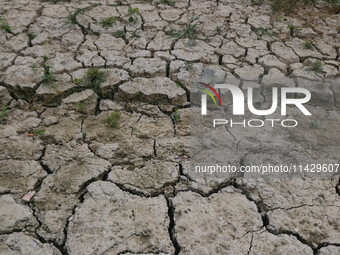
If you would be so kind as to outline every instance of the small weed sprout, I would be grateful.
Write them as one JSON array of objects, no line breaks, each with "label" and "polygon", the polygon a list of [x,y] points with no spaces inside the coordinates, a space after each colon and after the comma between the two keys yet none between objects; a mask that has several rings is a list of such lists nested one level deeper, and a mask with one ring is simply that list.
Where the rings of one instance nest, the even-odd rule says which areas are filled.
[{"label": "small weed sprout", "polygon": [[256,28],[256,33],[258,36],[258,40],[262,40],[262,36],[266,35],[270,36],[274,36],[269,32],[269,29],[268,28],[258,27],[260,28]]},{"label": "small weed sprout", "polygon": [[139,8],[130,8],[128,9],[129,15],[130,16],[128,20],[130,22],[136,22],[134,23],[138,22],[138,16],[142,15],[141,14]]},{"label": "small weed sprout", "polygon": [[314,50],[314,48],[313,41],[309,40],[308,40],[304,42],[303,45],[304,49],[310,50]]},{"label": "small weed sprout", "polygon": [[57,80],[53,73],[52,68],[48,63],[49,57],[46,55],[44,55],[43,58],[43,65],[44,73],[42,77],[43,84],[49,85],[53,84]]},{"label": "small weed sprout", "polygon": [[81,78],[74,78],[74,80],[73,80],[75,84],[80,85],[83,81],[83,79]]},{"label": "small weed sprout", "polygon": [[318,120],[312,120],[309,125],[309,127],[313,129],[317,129],[320,128],[320,121]]},{"label": "small weed sprout", "polygon": [[43,129],[34,131],[33,132],[34,135],[40,137],[38,138],[42,138],[44,136],[45,132],[45,131],[46,130]]},{"label": "small weed sprout", "polygon": [[87,133],[86,132],[82,132],[82,136],[83,140],[85,140],[87,136]]},{"label": "small weed sprout", "polygon": [[181,83],[177,82],[176,85],[178,87],[182,89],[184,89],[184,87]]},{"label": "small weed sprout", "polygon": [[288,24],[288,27],[290,32],[290,36],[293,37],[297,31],[302,30],[298,28],[292,24]]},{"label": "small weed sprout", "polygon": [[10,112],[9,108],[8,110],[5,104],[4,104],[1,106],[0,119],[7,119]]},{"label": "small weed sprout", "polygon": [[7,32],[10,33],[11,33],[11,28],[7,21],[5,20],[3,16],[0,16],[0,29],[2,29]]},{"label": "small weed sprout", "polygon": [[114,128],[119,128],[119,123],[120,117],[121,117],[118,109],[115,109],[114,112],[111,113],[105,120],[105,122],[109,127]]},{"label": "small weed sprout", "polygon": [[310,65],[310,67],[305,70],[307,71],[313,71],[315,73],[324,73],[323,66],[322,68],[322,63],[321,61],[318,61],[314,62],[314,63]]},{"label": "small weed sprout", "polygon": [[181,117],[179,111],[179,110],[177,107],[174,112],[171,116],[172,119],[174,123],[177,123],[181,121]]},{"label": "small weed sprout", "polygon": [[87,105],[87,104],[82,102],[78,102],[77,107],[77,108],[79,112],[83,112],[85,109]]},{"label": "small weed sprout", "polygon": [[188,38],[189,40],[187,46],[189,46],[191,48],[195,45],[196,33],[197,33],[196,30],[197,27],[203,23],[201,22],[196,22],[198,19],[198,17],[193,17],[189,18],[186,24],[181,23],[182,27],[182,28],[180,32],[174,32],[169,36],[180,39],[184,38]]},{"label": "small weed sprout", "polygon": [[121,30],[117,30],[116,32],[116,36],[119,38],[125,38],[126,34],[125,32]]},{"label": "small weed sprout", "polygon": [[32,33],[30,32],[28,32],[27,35],[30,41],[34,40],[36,36]]},{"label": "small weed sprout", "polygon": [[137,91],[136,94],[136,96],[139,100],[142,96],[142,95],[141,91]]},{"label": "small weed sprout", "polygon": [[216,31],[219,35],[221,31],[221,27],[220,26],[216,26]]},{"label": "small weed sprout", "polygon": [[67,19],[66,24],[77,24],[77,25],[79,24],[77,20],[78,15],[92,8],[93,7],[99,6],[97,4],[93,4],[93,5],[86,7],[78,9],[76,9],[76,10],[72,12],[68,11],[69,13],[69,15],[65,18]]},{"label": "small weed sprout", "polygon": [[102,19],[100,23],[101,23],[101,24],[104,28],[111,27],[112,27],[115,22],[116,22],[116,18],[112,16],[107,18]]},{"label": "small weed sprout", "polygon": [[101,96],[100,88],[103,81],[104,83],[106,80],[106,73],[103,71],[98,70],[100,69],[91,68],[89,69],[88,69],[84,77],[83,79],[82,77],[82,84],[83,82],[85,86],[93,90],[98,96],[98,97],[102,97]]}]

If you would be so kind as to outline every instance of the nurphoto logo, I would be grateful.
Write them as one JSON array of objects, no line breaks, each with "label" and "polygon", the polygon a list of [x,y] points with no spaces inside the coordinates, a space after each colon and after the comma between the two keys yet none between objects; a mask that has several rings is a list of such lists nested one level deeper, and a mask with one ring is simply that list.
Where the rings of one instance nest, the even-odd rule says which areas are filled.
[{"label": "nurphoto logo", "polygon": [[[304,105],[311,99],[311,95],[310,91],[304,88],[298,88],[284,87],[280,88],[272,87],[272,103],[270,109],[256,109],[253,102],[253,88],[249,87],[247,90],[247,105],[250,112],[255,115],[262,116],[266,116],[274,113],[277,109],[278,105],[279,91],[281,96],[281,116],[287,116],[287,105],[292,105],[297,107],[303,114],[308,116],[312,115],[306,108]],[[201,95],[201,115],[207,115],[207,94],[211,97],[216,107],[217,103],[212,93],[207,89],[210,89],[217,97],[221,107],[222,107],[222,101],[216,89],[226,89],[230,91],[232,96],[232,114],[240,116],[245,115],[245,96],[243,91],[237,86],[229,84],[216,84],[213,88],[211,85],[199,82],[199,83],[207,88],[199,88],[206,93]],[[265,122],[270,122],[273,128],[275,122],[281,122],[282,127],[294,127],[298,125],[297,119],[286,119],[282,120],[278,119],[251,119],[247,121],[245,119],[240,122],[233,122],[233,120],[221,119],[214,119],[213,123],[213,127],[220,125],[225,125],[229,123],[231,127],[237,125],[253,127],[261,127],[265,125]],[[304,95],[297,98],[288,98],[287,94],[297,94]]]}]

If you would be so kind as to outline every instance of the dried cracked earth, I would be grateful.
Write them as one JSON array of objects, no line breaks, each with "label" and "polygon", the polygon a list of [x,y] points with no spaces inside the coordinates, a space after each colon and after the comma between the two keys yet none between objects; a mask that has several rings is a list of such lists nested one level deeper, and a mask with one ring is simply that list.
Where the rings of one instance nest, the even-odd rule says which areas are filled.
[{"label": "dried cracked earth", "polygon": [[[250,1],[226,0],[187,0],[165,1],[109,0],[60,2],[54,3],[35,0],[2,0],[0,4],[2,25],[7,24],[11,29],[0,29],[0,99],[2,107],[0,123],[0,254],[70,254],[146,254],[250,254],[333,255],[340,254],[340,208],[339,173],[324,179],[258,179],[228,178],[221,181],[197,180],[187,172],[190,161],[190,88],[193,79],[211,69],[219,82],[232,77],[239,79],[241,88],[252,86],[265,98],[269,84],[265,82],[272,79],[286,79],[291,86],[307,87],[312,93],[311,110],[316,114],[329,116],[335,124],[328,129],[314,129],[311,133],[278,131],[275,135],[306,145],[307,149],[300,148],[300,152],[339,163],[340,139],[335,137],[339,127],[340,84],[339,78],[340,16],[329,13],[323,14],[322,3],[308,10],[301,10],[300,16],[273,16],[269,5],[252,6]],[[231,154],[236,162],[248,161],[252,139],[240,140],[239,131],[230,135],[231,142],[239,149]],[[195,40],[170,36],[183,31],[187,25],[199,24],[194,29]],[[31,189],[37,193],[28,204],[20,199]],[[327,143],[328,147],[322,151],[312,151],[319,143]],[[263,153],[267,153],[274,145],[262,142]],[[89,77],[89,71],[97,71],[98,78]],[[321,85],[322,80],[330,78],[333,82]],[[283,142],[284,151],[288,153],[291,148]],[[303,79],[310,79],[316,82],[306,84]],[[273,157],[283,152],[275,150]]]}]

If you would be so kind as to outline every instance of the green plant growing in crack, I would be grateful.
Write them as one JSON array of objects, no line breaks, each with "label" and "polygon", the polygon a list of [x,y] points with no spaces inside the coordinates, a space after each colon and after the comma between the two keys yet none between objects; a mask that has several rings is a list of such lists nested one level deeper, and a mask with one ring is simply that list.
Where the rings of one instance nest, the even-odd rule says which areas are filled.
[{"label": "green plant growing in crack", "polygon": [[300,30],[302,29],[298,28],[292,24],[288,24],[288,27],[290,32],[290,36],[293,37],[294,37],[295,33]]},{"label": "green plant growing in crack", "polygon": [[87,136],[87,133],[86,132],[82,132],[82,136],[83,140],[85,140]]},{"label": "green plant growing in crack", "polygon": [[40,129],[40,130],[33,131],[33,133],[34,135],[40,137],[38,138],[42,138],[44,135],[46,131],[44,129]]},{"label": "green plant growing in crack", "polygon": [[81,85],[81,84],[83,81],[83,79],[81,78],[74,78],[73,81],[75,84],[80,85]]},{"label": "green plant growing in crack", "polygon": [[137,91],[136,94],[137,99],[141,99],[142,95],[142,92],[141,91]]},{"label": "green plant growing in crack", "polygon": [[221,27],[220,26],[216,26],[216,30],[217,34],[220,34],[221,30]]},{"label": "green plant growing in crack", "polygon": [[113,111],[105,120],[105,124],[112,128],[119,128],[119,121],[121,117],[120,113],[118,109],[114,109],[114,113]]},{"label": "green plant growing in crack", "polygon": [[121,30],[117,30],[116,32],[116,36],[119,38],[125,38],[126,34],[125,32]]},{"label": "green plant growing in crack", "polygon": [[77,24],[77,25],[79,24],[77,20],[78,15],[79,15],[84,12],[92,8],[93,7],[99,6],[97,4],[93,4],[93,5],[82,8],[76,9],[76,10],[72,12],[68,11],[69,15],[65,18],[67,19],[66,24]]},{"label": "green plant growing in crack", "polygon": [[91,89],[97,94],[100,99],[101,97],[101,93],[100,88],[102,83],[106,81],[106,72],[100,70],[95,68],[91,68],[87,70],[83,78],[79,80],[79,84],[78,85],[82,84],[86,87],[90,88]]},{"label": "green plant growing in crack", "polygon": [[1,29],[9,33],[11,33],[11,28],[9,24],[2,15],[1,17],[0,15],[0,29]]},{"label": "green plant growing in crack", "polygon": [[181,121],[181,117],[179,111],[179,110],[177,107],[174,112],[171,116],[172,119],[174,123],[179,123]]},{"label": "green plant growing in crack", "polygon": [[188,46],[191,48],[196,44],[197,34],[196,36],[197,32],[196,30],[198,26],[202,24],[202,22],[195,22],[200,18],[196,17],[190,17],[186,23],[181,23],[182,29],[178,32],[174,32],[170,34],[170,37],[176,38],[180,39],[187,38],[189,39],[187,45]]},{"label": "green plant growing in crack", "polygon": [[55,76],[51,66],[48,63],[49,57],[46,55],[44,55],[43,58],[43,62],[42,66],[44,70],[44,75],[43,73],[42,80],[43,84],[50,85],[56,85],[55,83],[57,80]]},{"label": "green plant growing in crack", "polygon": [[258,27],[260,28],[256,28],[256,31],[255,29],[257,36],[258,34],[258,40],[262,40],[262,36],[266,35],[271,36],[273,36],[273,34],[269,32],[269,28],[268,28]]},{"label": "green plant growing in crack", "polygon": [[36,36],[32,33],[30,32],[28,32],[27,35],[30,41],[34,40]]},{"label": "green plant growing in crack", "polygon": [[101,26],[105,28],[112,27],[115,23],[117,19],[116,18],[116,17],[110,16],[112,17],[105,18],[100,21],[100,24],[103,25]]},{"label": "green plant growing in crack", "polygon": [[308,40],[303,43],[303,48],[309,50],[314,50],[313,40],[312,42],[312,40]]},{"label": "green plant growing in crack", "polygon": [[177,81],[176,86],[184,90],[184,85],[178,82]]},{"label": "green plant growing in crack", "polygon": [[132,22],[136,22],[134,23],[138,22],[138,16],[142,15],[141,14],[140,10],[138,9],[140,8],[129,8],[128,11],[130,17],[129,17],[128,21],[132,23]]},{"label": "green plant growing in crack", "polygon": [[306,71],[313,71],[315,73],[324,73],[323,67],[321,66],[323,65],[321,61],[317,61],[309,65],[309,68],[306,69]]},{"label": "green plant growing in crack", "polygon": [[7,119],[10,112],[9,108],[8,110],[5,104],[2,104],[1,109],[0,115],[0,119]]}]

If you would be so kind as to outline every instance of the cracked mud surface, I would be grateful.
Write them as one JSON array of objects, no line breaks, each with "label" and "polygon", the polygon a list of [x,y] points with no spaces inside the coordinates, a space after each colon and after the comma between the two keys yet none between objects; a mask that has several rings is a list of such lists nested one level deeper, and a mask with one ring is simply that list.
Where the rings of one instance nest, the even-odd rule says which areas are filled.
[{"label": "cracked mud surface", "polygon": [[[0,30],[0,105],[2,109],[0,120],[0,254],[65,254],[69,255],[88,254],[107,255],[112,254],[210,254],[333,255],[340,254],[340,187],[339,174],[335,174],[326,179],[247,179],[230,177],[219,182],[193,178],[188,171],[190,160],[190,88],[192,80],[213,69],[215,82],[223,82],[235,78],[240,79],[242,89],[253,87],[264,103],[269,97],[270,81],[278,79],[293,87],[306,87],[311,91],[313,100],[309,103],[314,115],[329,115],[334,124],[328,129],[317,129],[311,133],[278,131],[275,136],[302,144],[306,141],[308,149],[296,152],[316,158],[322,156],[339,164],[340,140],[328,138],[339,131],[340,79],[340,52],[339,15],[324,12],[319,4],[294,16],[273,17],[269,5],[252,6],[249,1],[225,0],[212,1],[208,0],[148,1],[127,0],[119,1],[60,1],[55,4],[47,1],[25,0],[2,0],[0,4],[2,19],[8,23],[11,31]],[[257,160],[251,157],[252,140],[241,140],[241,130],[228,134],[229,143],[238,148],[230,154],[237,163]],[[187,38],[175,38],[170,34],[183,30],[183,25],[195,16],[199,24],[194,42]],[[84,80],[88,71],[93,69],[103,73],[105,77],[98,88],[87,86]],[[275,150],[264,142],[261,153],[272,152],[274,158],[283,151]],[[21,197],[31,190],[37,191],[30,203],[22,202]],[[315,155],[313,148],[324,143],[333,146]],[[321,72],[307,71],[317,62],[323,64]],[[113,26],[103,26],[102,20],[114,16]],[[106,121],[115,114],[119,114],[118,123]],[[281,143],[287,154],[292,147]],[[140,15],[128,11],[139,7]],[[297,28],[293,34],[289,27],[290,23]],[[306,47],[307,40],[312,40],[312,46]],[[74,22],[69,17],[77,12]],[[314,83],[306,83],[304,79],[312,79]],[[329,83],[323,84],[324,79],[331,79]],[[239,155],[239,147],[245,156]]]}]

